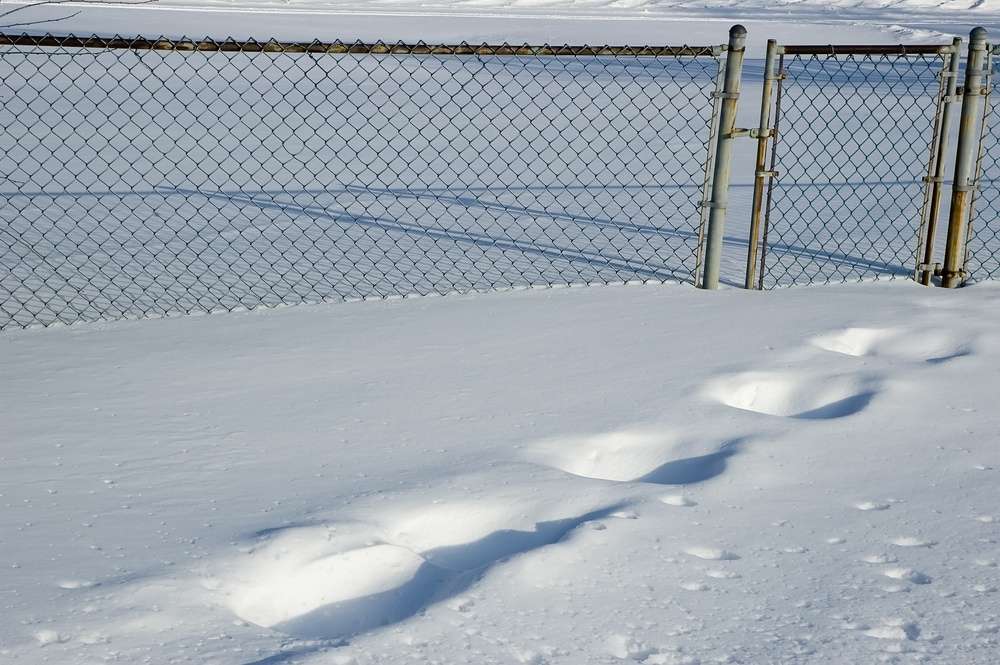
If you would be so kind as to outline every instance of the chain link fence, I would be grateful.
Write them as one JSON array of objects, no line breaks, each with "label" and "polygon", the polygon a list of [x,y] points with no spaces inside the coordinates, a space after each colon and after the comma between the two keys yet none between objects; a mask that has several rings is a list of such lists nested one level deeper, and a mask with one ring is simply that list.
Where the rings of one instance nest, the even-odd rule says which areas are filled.
[{"label": "chain link fence", "polygon": [[[244,309],[298,303],[595,283],[698,281],[705,262],[717,269],[718,253],[705,242],[707,221],[725,218],[731,140],[748,135],[758,141],[745,284],[756,288],[913,277],[928,284],[933,276],[966,275],[972,281],[1000,276],[1000,123],[995,95],[987,95],[978,142],[978,185],[954,189],[974,195],[961,270],[947,268],[962,255],[948,249],[944,270],[933,259],[946,175],[950,116],[961,100],[964,137],[967,107],[980,100],[957,87],[962,46],[792,46],[768,45],[758,129],[732,128],[741,73],[743,28],[734,26],[728,47],[585,47],[204,41],[0,35],[0,328]],[[986,90],[996,85],[999,56],[993,47]]]},{"label": "chain link fence", "polygon": [[644,281],[693,281],[699,268],[707,177],[712,163],[723,47],[632,48],[251,43],[10,36],[0,38],[0,328],[250,308],[296,303],[551,285]]},{"label": "chain link fence", "polygon": [[991,50],[987,66],[989,77],[986,83],[987,95],[985,101],[977,168],[978,188],[974,190],[974,196],[970,207],[969,234],[966,246],[966,280],[972,282],[1000,278],[1000,107],[998,103],[996,86],[1000,80],[1000,45],[995,45]]},{"label": "chain link fence", "polygon": [[803,284],[822,284],[913,276],[918,254],[921,221],[925,218],[941,131],[939,122],[946,72],[955,53],[942,47],[888,49],[883,47],[784,47],[779,60],[775,105],[774,138],[768,186],[758,288]]}]

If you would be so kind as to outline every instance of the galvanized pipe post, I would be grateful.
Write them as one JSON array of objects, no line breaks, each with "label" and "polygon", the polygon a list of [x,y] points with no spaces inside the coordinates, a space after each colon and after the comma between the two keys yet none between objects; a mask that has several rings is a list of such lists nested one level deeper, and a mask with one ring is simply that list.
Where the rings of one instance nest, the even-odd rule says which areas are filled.
[{"label": "galvanized pipe post", "polygon": [[962,284],[965,275],[964,266],[966,230],[975,177],[977,128],[981,113],[981,103],[984,95],[983,84],[984,65],[986,61],[987,33],[984,28],[978,27],[972,30],[970,37],[956,157],[956,162],[941,286],[948,288],[954,288]]},{"label": "galvanized pipe post", "polygon": [[711,188],[710,210],[706,243],[705,264],[701,287],[707,289],[717,289],[719,284],[722,244],[724,232],[732,158],[735,125],[747,35],[746,27],[734,24],[729,33],[716,153]]},{"label": "galvanized pipe post", "polygon": [[744,288],[749,289],[754,288],[759,242],[761,216],[765,183],[766,178],[774,175],[766,170],[767,147],[772,131],[770,127],[771,99],[773,84],[777,77],[776,65],[777,53],[777,41],[771,38],[767,44],[759,126],[757,133],[757,147],[750,230]]},{"label": "galvanized pipe post", "polygon": [[951,57],[948,70],[945,74],[948,78],[944,87],[945,98],[942,104],[939,122],[939,140],[932,179],[929,209],[926,221],[923,254],[920,262],[918,282],[923,285],[930,285],[934,272],[933,257],[942,197],[943,182],[946,174],[946,157],[952,109],[957,96],[957,82],[959,71],[962,38],[954,38]]}]

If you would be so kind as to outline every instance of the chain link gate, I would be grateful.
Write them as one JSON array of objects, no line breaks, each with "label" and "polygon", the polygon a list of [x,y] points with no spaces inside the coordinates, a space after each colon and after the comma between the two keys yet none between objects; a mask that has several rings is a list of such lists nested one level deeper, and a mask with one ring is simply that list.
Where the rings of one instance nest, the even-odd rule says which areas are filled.
[{"label": "chain link gate", "polygon": [[1000,75],[1000,45],[993,45],[988,52],[985,69],[984,88],[986,92],[980,129],[976,173],[976,186],[972,191],[965,249],[965,281],[972,282],[1000,278],[1000,105],[997,101],[996,88]]},{"label": "chain link gate", "polygon": [[0,36],[0,328],[239,309],[293,303],[583,283],[696,280],[701,266],[708,183],[715,153],[723,47],[583,47],[203,41]]},{"label": "chain link gate", "polygon": [[[746,287],[764,288],[800,284],[820,284],[911,276],[928,280],[944,169],[945,118],[954,100],[954,84],[960,52],[957,44],[946,46],[781,46],[770,42],[763,94],[753,210],[749,243]],[[770,143],[770,162],[765,160]]]}]

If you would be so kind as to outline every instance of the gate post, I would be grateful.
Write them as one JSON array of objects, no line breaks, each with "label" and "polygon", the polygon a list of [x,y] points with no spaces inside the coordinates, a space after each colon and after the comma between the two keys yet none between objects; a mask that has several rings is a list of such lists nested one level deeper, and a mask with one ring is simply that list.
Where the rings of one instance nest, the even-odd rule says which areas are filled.
[{"label": "gate post", "polygon": [[982,82],[987,45],[986,41],[987,33],[984,28],[978,27],[972,30],[970,37],[956,157],[956,162],[941,286],[947,288],[955,288],[963,283],[965,276],[964,258],[965,254],[966,228],[969,215],[970,201],[975,185],[975,172],[977,129],[982,98],[985,93]]},{"label": "gate post", "polygon": [[944,74],[948,77],[943,87],[944,101],[939,104],[937,122],[939,136],[935,161],[929,178],[931,190],[927,213],[923,220],[923,246],[918,248],[917,282],[926,286],[930,285],[935,269],[933,258],[942,198],[942,187],[946,173],[946,152],[953,105],[957,95],[957,83],[961,54],[961,38],[954,38],[948,69]]},{"label": "gate post", "polygon": [[725,73],[716,150],[716,156],[711,184],[711,195],[705,258],[705,266],[701,287],[705,289],[717,289],[719,284],[721,255],[728,195],[737,107],[739,97],[743,62],[747,36],[747,29],[741,25],[735,25],[730,29],[725,68]]},{"label": "gate post", "polygon": [[770,126],[771,95],[774,82],[778,75],[776,63],[777,55],[777,41],[771,38],[767,44],[759,126],[757,133],[757,147],[750,230],[744,289],[754,289],[759,242],[760,226],[765,178],[774,174],[766,172],[767,147],[773,131]]}]

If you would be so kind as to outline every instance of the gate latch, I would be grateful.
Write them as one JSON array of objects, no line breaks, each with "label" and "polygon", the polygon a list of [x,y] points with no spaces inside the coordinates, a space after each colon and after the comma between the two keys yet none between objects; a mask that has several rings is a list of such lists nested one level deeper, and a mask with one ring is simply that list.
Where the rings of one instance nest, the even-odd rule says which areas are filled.
[{"label": "gate latch", "polygon": [[770,128],[765,129],[761,128],[735,128],[729,135],[730,138],[749,137],[754,139],[767,138],[771,138],[774,134],[774,130]]},{"label": "gate latch", "polygon": [[933,263],[922,263],[918,264],[917,268],[919,272],[930,272],[933,276],[940,277],[942,274],[942,265],[938,261]]}]

